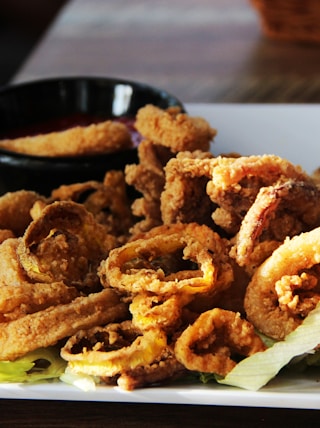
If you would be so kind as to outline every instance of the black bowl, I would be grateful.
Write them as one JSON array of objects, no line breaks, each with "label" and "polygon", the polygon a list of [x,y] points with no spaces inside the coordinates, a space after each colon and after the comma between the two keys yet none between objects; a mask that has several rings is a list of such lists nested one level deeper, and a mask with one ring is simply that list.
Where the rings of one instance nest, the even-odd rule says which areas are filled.
[{"label": "black bowl", "polygon": [[[147,104],[151,104],[164,108],[172,106],[179,106],[184,110],[182,103],[175,97],[163,90],[142,83],[113,78],[95,77],[63,77],[35,81],[8,86],[0,89],[0,139],[9,138],[59,130],[73,125],[80,124],[84,125],[101,120],[111,119],[133,121],[138,110]],[[24,155],[0,149],[0,194],[21,189],[33,190],[45,195],[49,195],[51,190],[61,185],[92,180],[102,180],[106,172],[111,169],[123,169],[126,164],[137,162],[137,153],[136,148],[111,154],[80,157],[44,157]]]}]

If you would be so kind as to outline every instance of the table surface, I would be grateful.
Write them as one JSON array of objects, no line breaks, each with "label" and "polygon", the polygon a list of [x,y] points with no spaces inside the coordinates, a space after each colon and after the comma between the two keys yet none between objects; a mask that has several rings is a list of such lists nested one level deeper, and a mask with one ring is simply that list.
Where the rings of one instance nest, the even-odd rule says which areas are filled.
[{"label": "table surface", "polygon": [[[46,77],[84,75],[118,77],[145,82],[165,89],[179,97],[183,102],[228,103],[318,103],[320,99],[320,45],[282,42],[265,38],[261,30],[259,18],[247,0],[153,0],[71,0],[62,10],[53,24],[13,79],[15,83]],[[311,410],[254,408],[240,407],[204,406],[74,402],[62,401],[58,401],[0,400],[0,426],[49,427],[102,427],[106,426],[129,427],[203,427],[207,426],[224,427],[277,427],[285,421],[287,427],[310,426],[318,422],[319,412]]]},{"label": "table surface", "polygon": [[184,102],[320,102],[320,45],[289,43],[266,39],[262,33],[258,15],[247,0],[153,0],[152,4],[146,0],[71,0],[62,10],[55,22],[16,75],[13,81],[24,81],[41,77],[69,75],[96,75],[111,76],[133,79],[161,87],[176,95]]}]

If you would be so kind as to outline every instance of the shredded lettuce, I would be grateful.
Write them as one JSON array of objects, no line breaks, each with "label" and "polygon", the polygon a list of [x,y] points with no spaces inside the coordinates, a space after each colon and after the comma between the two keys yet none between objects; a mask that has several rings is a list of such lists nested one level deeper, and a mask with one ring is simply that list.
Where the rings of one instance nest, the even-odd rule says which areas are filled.
[{"label": "shredded lettuce", "polygon": [[70,370],[67,367],[63,374],[60,376],[60,380],[65,383],[76,387],[84,391],[91,391],[95,390],[96,386],[97,379],[94,377],[90,375],[82,374],[78,374],[74,373]]},{"label": "shredded lettuce", "polygon": [[38,381],[59,378],[64,371],[67,363],[60,357],[59,350],[52,347],[48,348],[40,348],[25,355],[13,361],[0,361],[0,382],[15,382],[19,383],[26,382],[36,382]]},{"label": "shredded lettuce", "polygon": [[222,379],[217,378],[218,383],[235,386],[254,391],[258,390],[265,385],[278,374],[280,370],[288,364],[295,357],[308,355],[310,359],[315,349],[320,342],[320,303],[316,308],[310,312],[301,325],[288,335],[283,341],[277,342],[272,346],[263,352],[259,352],[243,360],[239,363]]}]

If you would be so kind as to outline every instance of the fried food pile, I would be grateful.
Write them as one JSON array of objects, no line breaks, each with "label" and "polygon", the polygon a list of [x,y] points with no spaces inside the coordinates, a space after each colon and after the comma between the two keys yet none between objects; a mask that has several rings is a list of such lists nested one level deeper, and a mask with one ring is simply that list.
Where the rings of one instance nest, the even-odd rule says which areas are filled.
[{"label": "fried food pile", "polygon": [[[61,186],[47,197],[25,190],[0,196],[0,267],[0,360],[13,360],[39,347],[58,346],[70,373],[92,375],[102,384],[117,385],[126,390],[167,382],[194,372],[226,376],[240,360],[266,349],[261,334],[278,341],[282,340],[299,325],[320,300],[320,190],[316,179],[288,161],[273,155],[253,156],[229,155],[213,156],[209,147],[217,132],[204,119],[191,117],[176,108],[163,110],[149,104],[138,111],[135,126],[143,139],[138,148],[139,164],[128,165],[124,171],[108,171],[103,182],[92,181]],[[136,190],[132,198],[128,188]]]}]

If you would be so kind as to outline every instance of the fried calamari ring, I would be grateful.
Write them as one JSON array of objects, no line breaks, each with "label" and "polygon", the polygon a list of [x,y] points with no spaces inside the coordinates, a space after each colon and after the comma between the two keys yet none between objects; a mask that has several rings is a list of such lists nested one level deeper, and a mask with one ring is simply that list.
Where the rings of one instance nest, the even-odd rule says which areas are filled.
[{"label": "fried calamari ring", "polygon": [[35,192],[26,190],[21,190],[14,192],[8,192],[1,196],[0,197],[0,229],[8,229],[12,231],[15,236],[21,236],[29,224],[32,220],[30,213],[32,207],[36,201],[45,201],[45,198]]},{"label": "fried calamari ring", "polygon": [[291,237],[298,234],[312,229],[320,225],[320,191],[313,183],[304,181],[289,180],[277,182],[275,185],[261,188],[253,204],[248,211],[243,220],[238,234],[236,238],[236,244],[234,248],[236,261],[241,267],[250,264],[250,258],[258,241],[263,233],[264,240],[278,241],[279,245],[287,236]]},{"label": "fried calamari ring", "polygon": [[187,150],[191,151],[198,150],[208,151],[210,142],[215,136],[217,131],[210,127],[209,123],[204,119],[199,117],[191,117],[185,113],[181,113],[181,109],[177,107],[169,108],[165,110],[153,105],[147,105],[139,110],[136,117],[135,126],[142,136],[150,140],[156,144],[163,145],[170,148],[173,153]]},{"label": "fried calamari ring", "polygon": [[37,156],[43,156],[54,157],[79,155],[77,156],[92,155],[102,153],[111,153],[130,148],[133,146],[130,133],[125,124],[108,120],[107,121],[87,126],[78,126],[62,131],[48,133],[12,139],[0,140],[0,147],[14,152]]},{"label": "fried calamari ring", "polygon": [[286,239],[284,243],[275,250],[272,254],[255,272],[247,288],[244,303],[248,320],[259,330],[266,335],[277,340],[282,340],[302,322],[308,312],[312,310],[320,299],[319,287],[320,241],[320,227],[311,231],[303,233],[290,239]]},{"label": "fried calamari ring", "polygon": [[199,225],[194,222],[186,225],[182,224],[163,226],[154,229],[137,239],[111,251],[107,259],[102,262],[99,269],[99,274],[102,284],[113,287],[124,293],[138,293],[144,291],[160,294],[184,292],[193,294],[215,289],[219,291],[228,287],[233,279],[233,273],[227,253],[226,242],[208,227]]},{"label": "fried calamari ring", "polygon": [[200,224],[206,224],[213,227],[211,216],[215,206],[206,193],[206,186],[212,175],[212,171],[216,163],[210,154],[201,152],[203,156],[196,157],[190,153],[182,152],[169,161],[165,167],[165,184],[163,192],[161,194],[161,217],[164,224],[196,222]]},{"label": "fried calamari ring", "polygon": [[181,321],[183,307],[191,300],[190,295],[174,294],[168,296],[164,295],[158,295],[142,292],[133,297],[132,301],[129,307],[130,312],[132,315],[132,321],[133,325],[143,331],[152,328],[160,328],[166,332],[178,327]]},{"label": "fried calamari ring", "polygon": [[224,376],[237,364],[237,358],[249,356],[257,352],[265,350],[265,346],[260,338],[255,332],[253,325],[244,319],[237,313],[217,308],[215,308],[201,314],[193,324],[186,328],[178,338],[175,344],[174,350],[177,360],[189,370],[207,373],[213,373]]},{"label": "fried calamari ring", "polygon": [[96,327],[87,331],[80,331],[70,338],[61,350],[61,357],[67,361],[70,370],[76,373],[85,373],[90,375],[110,377],[118,375],[123,371],[127,371],[132,370],[138,367],[151,364],[155,359],[159,357],[167,345],[167,341],[165,333],[159,329],[151,329],[142,333],[132,325],[129,320],[119,324],[116,323],[110,324],[105,327]]},{"label": "fried calamari ring", "polygon": [[119,296],[112,290],[106,289],[98,293],[78,297],[69,303],[52,306],[43,310],[30,314],[24,316],[16,320],[0,323],[0,360],[13,360],[29,352],[39,348],[54,345],[60,340],[71,336],[81,329],[88,329],[95,326],[123,320],[128,316],[128,309],[126,304],[120,301]]},{"label": "fried calamari ring", "polygon": [[53,190],[51,194],[51,199],[55,201],[71,201],[81,203],[89,212],[93,214],[96,221],[105,226],[106,232],[116,236],[129,234],[129,229],[133,223],[133,219],[130,207],[130,202],[127,193],[127,189],[123,171],[118,171],[114,170],[106,172],[103,182],[93,181],[89,181],[82,183],[76,183],[68,185],[63,185],[58,188]]},{"label": "fried calamari ring", "polygon": [[17,250],[20,262],[27,276],[33,281],[50,283],[51,282],[63,281],[68,285],[75,285],[81,288],[94,288],[100,283],[96,273],[96,269],[102,259],[106,257],[111,248],[115,247],[115,238],[111,235],[106,234],[104,228],[95,221],[93,216],[82,205],[69,201],[53,202],[43,209],[40,216],[30,224],[20,241]]}]

